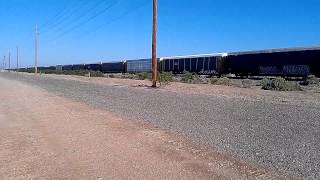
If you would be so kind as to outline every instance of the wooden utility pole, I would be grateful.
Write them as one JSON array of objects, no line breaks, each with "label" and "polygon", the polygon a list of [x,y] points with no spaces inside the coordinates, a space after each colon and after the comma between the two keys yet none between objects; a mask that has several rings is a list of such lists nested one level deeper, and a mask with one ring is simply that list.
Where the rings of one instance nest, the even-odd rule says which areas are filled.
[{"label": "wooden utility pole", "polygon": [[17,71],[16,69],[17,72],[19,68],[19,48],[17,45],[16,50],[16,67]]},{"label": "wooden utility pole", "polygon": [[158,0],[153,0],[153,24],[152,41],[152,87],[156,87],[157,85],[157,18],[158,4]]},{"label": "wooden utility pole", "polygon": [[37,75],[38,71],[37,65],[38,63],[38,38],[39,32],[38,31],[38,27],[36,24],[35,31],[35,66],[34,64],[35,68],[35,75]]}]

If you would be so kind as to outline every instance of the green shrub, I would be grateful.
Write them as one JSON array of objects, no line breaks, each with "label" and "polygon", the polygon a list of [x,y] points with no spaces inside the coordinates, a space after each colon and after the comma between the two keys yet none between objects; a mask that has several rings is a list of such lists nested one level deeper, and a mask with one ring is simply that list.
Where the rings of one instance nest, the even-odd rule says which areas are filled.
[{"label": "green shrub", "polygon": [[192,73],[186,71],[184,72],[183,73],[181,81],[187,83],[191,83],[194,79],[194,77]]},{"label": "green shrub", "polygon": [[181,79],[182,82],[187,83],[194,84],[198,84],[205,83],[204,81],[198,74],[192,73],[186,71],[184,72],[183,73]]},{"label": "green shrub", "polygon": [[22,68],[17,71],[19,72],[32,73],[34,73],[34,68]]},{"label": "green shrub", "polygon": [[158,76],[158,80],[160,83],[160,85],[165,85],[171,83],[169,82],[173,82],[173,76],[172,72],[161,72],[163,73],[159,73]]},{"label": "green shrub", "polygon": [[151,74],[150,73],[142,72],[141,73],[137,73],[136,76],[137,79],[140,80],[151,79]]},{"label": "green shrub", "polygon": [[93,77],[104,77],[104,74],[100,71],[90,71],[90,76]]},{"label": "green shrub", "polygon": [[272,79],[264,78],[261,83],[262,87],[262,89],[267,90],[284,91],[300,91],[301,89],[301,88],[298,83],[294,82],[292,82],[288,81],[281,77],[276,77],[278,78]]},{"label": "green shrub", "polygon": [[136,76],[133,74],[129,74],[128,77],[130,79],[135,79]]},{"label": "green shrub", "polygon": [[[70,75],[83,76],[87,76],[90,72],[90,77],[104,77],[104,74],[102,72],[98,71],[79,70],[64,70],[60,71],[54,70],[42,70],[38,72],[45,74],[49,74],[66,75]],[[34,70],[30,69],[25,72],[34,73]]]},{"label": "green shrub", "polygon": [[210,77],[210,83],[216,85],[224,85],[229,86],[231,85],[231,81],[230,79],[226,77],[220,78],[216,77],[212,77],[211,79]]}]

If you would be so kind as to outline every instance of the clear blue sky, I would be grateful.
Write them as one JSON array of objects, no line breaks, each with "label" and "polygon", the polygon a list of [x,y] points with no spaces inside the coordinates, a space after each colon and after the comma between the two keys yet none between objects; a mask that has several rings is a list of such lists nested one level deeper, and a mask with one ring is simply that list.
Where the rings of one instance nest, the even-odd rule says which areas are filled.
[{"label": "clear blue sky", "polygon": [[[33,32],[35,24],[39,24],[40,32],[40,65],[50,65],[122,60],[123,59],[145,58],[151,56],[151,19],[152,15],[151,0],[8,0],[0,0],[0,17],[1,21],[0,34],[0,60],[11,51],[13,60],[15,57],[15,48],[18,44],[20,48],[21,64],[25,66],[33,65],[34,51],[34,39]],[[320,45],[320,0],[243,0],[239,1],[229,0],[159,0],[158,56],[183,55],[248,50],[271,48],[290,47]]]}]

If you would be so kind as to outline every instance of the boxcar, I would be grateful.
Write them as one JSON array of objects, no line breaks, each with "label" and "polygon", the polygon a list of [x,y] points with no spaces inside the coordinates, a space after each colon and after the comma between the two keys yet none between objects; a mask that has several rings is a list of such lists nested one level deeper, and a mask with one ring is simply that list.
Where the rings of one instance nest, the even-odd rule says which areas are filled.
[{"label": "boxcar", "polygon": [[125,69],[124,66],[124,62],[110,62],[106,63],[102,63],[101,68],[103,73],[124,73]]},{"label": "boxcar", "polygon": [[68,71],[72,70],[72,65],[63,65],[62,68],[63,71]]},{"label": "boxcar", "polygon": [[185,56],[178,56],[161,58],[160,63],[160,67],[161,71],[168,72],[172,72],[177,74],[182,73],[186,71],[194,73],[203,74],[220,74],[224,72],[224,61],[227,54],[223,53],[218,53],[220,54],[197,55]]},{"label": "boxcar", "polygon": [[137,60],[127,60],[125,63],[125,71],[129,73],[147,72],[151,72],[152,70],[152,60],[150,59],[141,59]]},{"label": "boxcar", "polygon": [[310,73],[318,75],[319,71],[320,49],[314,48],[297,48],[295,49],[277,49],[260,51],[238,52],[229,54],[226,60],[226,65],[228,68],[228,72],[239,75],[257,75],[280,76],[308,76]]},{"label": "boxcar", "polygon": [[85,64],[77,64],[72,66],[72,70],[84,70],[85,68]]},{"label": "boxcar", "polygon": [[38,70],[44,71],[45,70],[56,70],[56,66],[46,66],[44,67],[38,67]]},{"label": "boxcar", "polygon": [[102,71],[101,64],[102,63],[97,63],[99,64],[86,64],[85,67],[86,70],[97,71]]},{"label": "boxcar", "polygon": [[64,66],[60,65],[56,65],[56,71],[62,71],[62,67]]}]

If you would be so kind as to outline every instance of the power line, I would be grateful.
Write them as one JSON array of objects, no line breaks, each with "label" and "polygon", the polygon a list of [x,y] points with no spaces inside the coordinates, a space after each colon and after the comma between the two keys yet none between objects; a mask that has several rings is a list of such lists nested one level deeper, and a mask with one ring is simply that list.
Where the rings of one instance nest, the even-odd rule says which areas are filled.
[{"label": "power line", "polygon": [[[105,0],[101,0],[99,1],[93,5],[90,9],[86,10],[85,11],[84,13],[80,13],[80,14],[68,20],[70,21],[67,21],[66,19],[65,23],[63,22],[62,24],[67,24],[67,28],[69,28],[73,27],[73,26],[79,22],[81,22],[82,19],[86,17],[92,13],[93,13],[98,10],[100,9],[97,9],[101,6],[105,7],[104,6]],[[61,33],[59,32],[64,32],[64,31],[66,28],[65,26],[60,27],[62,28],[57,29],[57,34]]]},{"label": "power line", "polygon": [[101,29],[107,25],[120,19],[137,10],[141,8],[150,3],[150,0],[146,0],[145,2],[134,8],[132,8],[128,10],[119,16],[110,20],[94,29],[95,30],[89,30],[83,33],[82,32],[80,36],[82,36],[94,33],[95,32],[96,32]]},{"label": "power line", "polygon": [[[68,5],[66,6],[65,6],[61,9],[50,19],[46,22],[42,24],[40,24],[40,27],[44,28],[43,29],[47,27],[48,26],[52,25],[54,23],[62,17],[65,15],[63,14],[68,12],[68,9],[65,7],[68,7]],[[77,3],[77,5],[80,1],[81,3],[81,0],[77,1],[72,1],[75,3],[72,3],[69,4],[69,6],[74,5],[72,4]]]},{"label": "power line", "polygon": [[42,28],[42,33],[46,33],[52,31],[52,29],[58,28],[59,27],[65,23],[65,21],[69,20],[69,22],[75,19],[72,17],[77,14],[80,10],[81,13],[80,7],[82,6],[86,6],[91,2],[89,1],[84,1],[83,0],[81,4],[79,0],[77,5],[76,3],[76,6],[73,6],[73,8],[66,12],[61,14],[60,16],[56,18],[56,20],[51,23],[52,24],[45,26],[47,27]]},{"label": "power line", "polygon": [[117,4],[118,0],[117,0],[105,8],[98,12],[93,15],[87,19],[87,20],[75,25],[75,26],[72,27],[62,33],[53,40],[54,41],[59,39],[69,33],[81,26],[93,20],[99,16],[103,14],[109,10],[116,4]]}]

